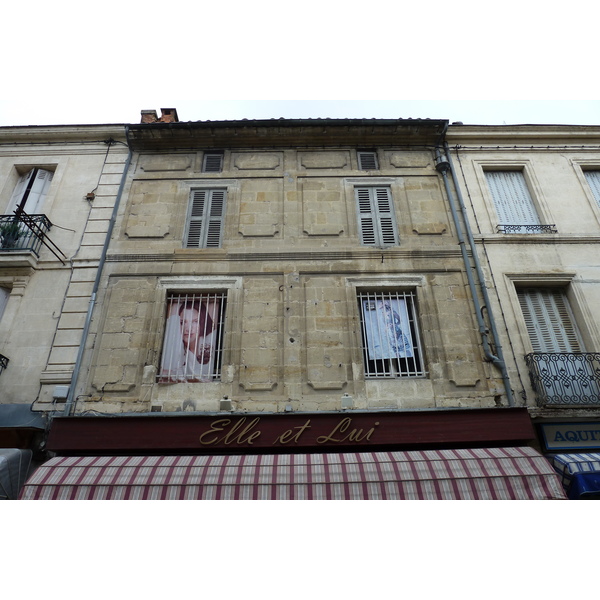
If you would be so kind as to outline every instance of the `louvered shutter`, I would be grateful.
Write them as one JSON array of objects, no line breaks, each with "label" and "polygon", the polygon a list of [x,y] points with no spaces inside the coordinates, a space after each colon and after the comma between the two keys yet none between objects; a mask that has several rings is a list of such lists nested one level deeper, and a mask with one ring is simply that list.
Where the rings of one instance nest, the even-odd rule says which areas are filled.
[{"label": "louvered shutter", "polygon": [[398,239],[390,189],[386,187],[365,187],[355,189],[357,203],[361,242],[365,245],[381,246],[396,245]]},{"label": "louvered shutter", "polygon": [[509,225],[536,225],[540,223],[534,204],[526,184],[523,173],[519,171],[487,171],[486,175],[500,224]]},{"label": "louvered shutter", "polygon": [[226,194],[226,190],[192,190],[191,194],[187,236],[186,237],[186,248],[217,248],[221,246],[221,242]]},{"label": "louvered shutter", "polygon": [[221,172],[222,168],[223,158],[223,154],[217,153],[207,153],[204,155],[203,166],[203,172]]},{"label": "louvered shutter", "polygon": [[582,352],[582,343],[569,307],[567,299],[562,290],[550,289],[535,289],[518,289],[518,297],[534,352],[547,352],[551,353],[564,352]]},{"label": "louvered shutter", "polygon": [[53,177],[53,173],[43,169],[35,168],[21,176],[14,190],[8,207],[7,214],[13,214],[16,208],[19,207],[29,214],[39,214],[45,197]]},{"label": "louvered shutter", "polygon": [[364,170],[377,170],[378,168],[377,157],[375,152],[367,151],[358,151],[358,157],[359,169]]},{"label": "louvered shutter", "polygon": [[600,208],[600,170],[595,170],[593,171],[586,171],[585,174],[587,180],[592,190],[594,196]]}]

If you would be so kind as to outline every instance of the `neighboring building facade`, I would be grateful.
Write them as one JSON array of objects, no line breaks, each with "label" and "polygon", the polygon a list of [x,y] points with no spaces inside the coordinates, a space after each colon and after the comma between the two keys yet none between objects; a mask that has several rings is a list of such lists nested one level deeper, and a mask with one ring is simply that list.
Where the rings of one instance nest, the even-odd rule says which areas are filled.
[{"label": "neighboring building facade", "polygon": [[598,490],[600,461],[600,399],[600,127],[578,126],[456,126],[450,128],[447,140],[485,276],[493,311],[496,316],[516,405],[527,407],[534,422],[542,449],[552,458],[556,454],[572,454],[558,459],[557,467],[565,469],[565,483],[580,470],[590,471],[589,491]]},{"label": "neighboring building facade", "polygon": [[30,460],[40,460],[50,416],[65,402],[83,333],[83,327],[98,266],[127,153],[124,126],[0,127],[0,447],[4,460],[0,460],[0,496],[14,496],[4,478],[11,471],[21,477],[26,473]]},{"label": "neighboring building facade", "polygon": [[457,211],[459,192],[443,146],[448,124],[441,120],[301,120],[178,122],[175,109],[164,109],[160,120],[153,111],[142,111],[142,124],[127,126],[128,155],[125,183],[117,194],[118,215],[101,273],[94,313],[62,414],[54,417],[47,448],[58,455],[41,468],[26,497],[235,497],[563,497],[547,462],[530,447],[536,438],[526,405],[516,406],[493,319],[464,241],[466,224]]}]

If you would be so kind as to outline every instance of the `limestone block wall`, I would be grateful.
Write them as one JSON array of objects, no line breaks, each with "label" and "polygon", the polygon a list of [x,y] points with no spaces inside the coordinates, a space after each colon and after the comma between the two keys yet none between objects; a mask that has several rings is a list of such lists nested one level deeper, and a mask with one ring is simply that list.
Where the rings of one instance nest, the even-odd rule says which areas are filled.
[{"label": "limestone block wall", "polygon": [[[143,154],[136,156],[107,259],[97,317],[94,322],[77,411],[129,412],[162,411],[218,411],[221,399],[230,399],[237,411],[340,410],[342,394],[351,395],[356,409],[389,408],[476,407],[496,405],[501,380],[498,373],[482,361],[481,345],[461,259],[443,191],[430,151],[378,150],[379,170],[367,173],[358,169],[355,148],[326,150],[267,149],[225,151],[222,173],[202,173],[202,152]],[[157,381],[166,317],[165,295],[174,290],[226,292],[227,296],[223,361],[219,382],[165,384]],[[415,290],[426,375],[418,378],[365,379],[357,291],[381,288]],[[400,240],[399,245],[383,249],[360,245],[354,187],[368,185],[390,187]],[[223,240],[220,248],[186,249],[183,242],[190,191],[198,187],[227,189]]]}]

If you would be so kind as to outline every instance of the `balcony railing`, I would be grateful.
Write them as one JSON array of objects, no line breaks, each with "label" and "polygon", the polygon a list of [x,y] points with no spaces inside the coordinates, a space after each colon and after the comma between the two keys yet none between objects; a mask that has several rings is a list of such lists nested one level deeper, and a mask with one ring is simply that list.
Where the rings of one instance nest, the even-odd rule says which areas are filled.
[{"label": "balcony railing", "polygon": [[8,358],[1,354],[0,355],[0,375],[4,370],[8,365],[9,361],[9,359]]},{"label": "balcony railing", "polygon": [[548,233],[553,234],[558,232],[555,224],[544,225],[540,224],[531,224],[527,225],[515,224],[499,224],[497,227],[498,232],[508,234],[516,233],[535,234],[539,234]]},{"label": "balcony railing", "polygon": [[51,228],[52,224],[45,215],[28,215],[27,218],[30,226],[16,216],[12,215],[4,215],[0,217],[0,253],[9,252],[14,252],[31,251],[39,257],[39,251],[42,244],[42,240],[46,232]]},{"label": "balcony railing", "polygon": [[537,352],[524,356],[529,372],[532,386],[536,394],[536,401],[538,406],[559,405],[600,405],[600,353],[545,353]]}]

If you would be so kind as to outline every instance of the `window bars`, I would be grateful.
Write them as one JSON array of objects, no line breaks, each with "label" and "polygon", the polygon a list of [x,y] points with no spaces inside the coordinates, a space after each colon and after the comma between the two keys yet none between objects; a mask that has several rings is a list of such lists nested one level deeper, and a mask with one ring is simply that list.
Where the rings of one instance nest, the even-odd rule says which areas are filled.
[{"label": "window bars", "polygon": [[417,320],[416,295],[414,291],[358,292],[359,311],[361,322],[361,336],[366,378],[424,377],[426,373],[423,367],[423,352]]},{"label": "window bars", "polygon": [[203,292],[170,294],[167,299],[167,315],[158,382],[166,383],[189,382],[207,382],[220,380],[223,349],[226,292]]}]

